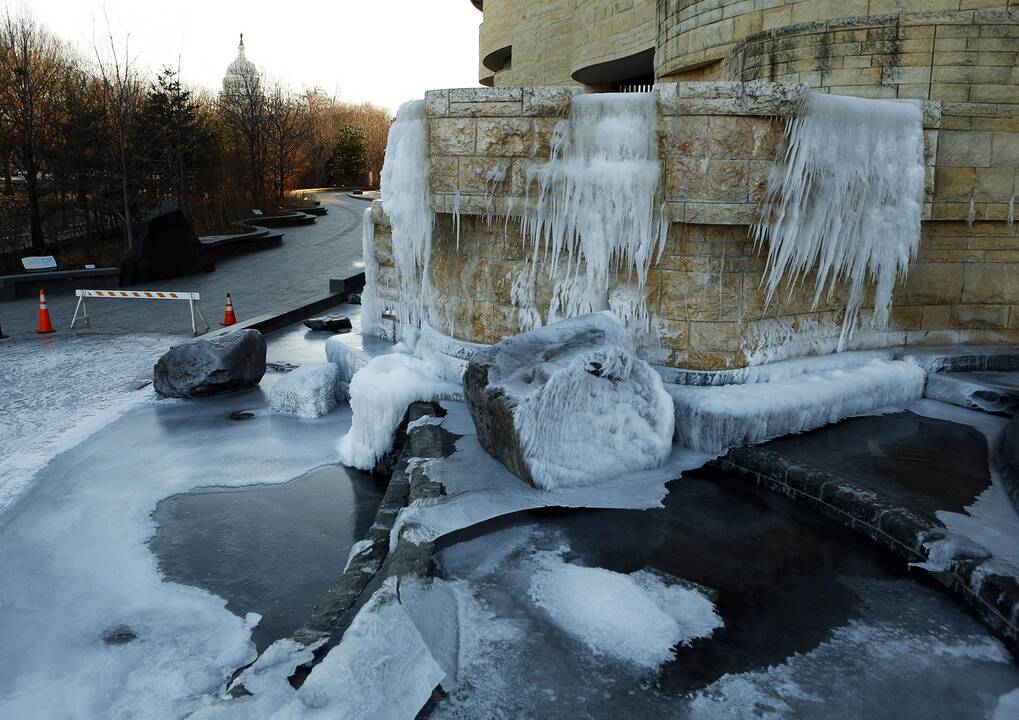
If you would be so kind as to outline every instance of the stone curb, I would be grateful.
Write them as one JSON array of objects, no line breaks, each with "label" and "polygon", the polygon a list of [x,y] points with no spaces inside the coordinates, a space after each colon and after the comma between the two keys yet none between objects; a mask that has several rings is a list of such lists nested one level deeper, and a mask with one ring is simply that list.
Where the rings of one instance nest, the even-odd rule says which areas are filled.
[{"label": "stone curb", "polygon": [[[857,487],[848,479],[795,462],[775,452],[759,447],[733,449],[725,456],[708,464],[772,491],[812,505],[824,515],[859,533],[913,563],[928,562],[928,550],[923,544],[946,536],[947,530],[936,518],[916,512],[891,502],[877,493]],[[1015,577],[995,572],[992,561],[960,559],[951,561],[945,570],[929,574],[961,598],[1005,645],[1015,659],[1019,661],[1019,582]]]},{"label": "stone curb", "polygon": [[[389,552],[391,534],[400,510],[419,498],[434,497],[441,494],[441,486],[431,480],[410,462],[414,459],[440,456],[442,448],[437,426],[428,425],[416,427],[407,433],[406,428],[409,423],[422,417],[438,415],[441,411],[435,403],[415,402],[409,408],[396,435],[406,439],[373,523],[364,539],[369,544],[354,556],[335,584],[321,596],[308,621],[289,637],[304,645],[321,644],[316,648],[313,660],[297,668],[289,681],[298,688],[311,671],[341,639],[361,608],[389,577],[416,576],[426,577],[430,574],[434,543],[416,544],[400,537],[393,551]],[[232,688],[231,694],[240,695],[245,693]]]}]

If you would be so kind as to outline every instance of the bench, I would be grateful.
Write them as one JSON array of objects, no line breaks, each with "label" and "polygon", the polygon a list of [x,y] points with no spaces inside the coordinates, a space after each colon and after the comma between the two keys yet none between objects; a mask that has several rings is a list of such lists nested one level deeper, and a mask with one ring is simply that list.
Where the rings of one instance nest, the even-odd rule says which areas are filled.
[{"label": "bench", "polygon": [[0,301],[25,298],[37,296],[41,288],[52,294],[71,292],[77,289],[99,289],[109,287],[119,287],[120,268],[115,267],[100,268],[64,270],[41,270],[12,275],[0,276]]}]

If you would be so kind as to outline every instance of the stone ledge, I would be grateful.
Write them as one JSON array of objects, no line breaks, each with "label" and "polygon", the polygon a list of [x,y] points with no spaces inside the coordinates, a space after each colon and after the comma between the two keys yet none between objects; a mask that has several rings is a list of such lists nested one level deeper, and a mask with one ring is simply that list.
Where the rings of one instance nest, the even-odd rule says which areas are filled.
[{"label": "stone ledge", "polygon": [[[772,491],[812,505],[822,514],[867,537],[912,563],[929,561],[924,543],[944,537],[947,531],[938,520],[899,506],[871,491],[855,486],[850,479],[794,462],[775,452],[760,447],[736,448],[709,465]],[[1015,658],[1019,660],[1019,583],[1015,577],[995,572],[992,561],[962,559],[952,561],[946,570],[930,574],[963,600],[1005,645]]]}]

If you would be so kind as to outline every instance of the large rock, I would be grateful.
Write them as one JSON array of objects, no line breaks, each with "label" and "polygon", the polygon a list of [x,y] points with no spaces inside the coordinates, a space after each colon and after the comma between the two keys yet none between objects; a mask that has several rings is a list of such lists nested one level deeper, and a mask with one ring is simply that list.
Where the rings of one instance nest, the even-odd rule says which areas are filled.
[{"label": "large rock", "polygon": [[131,285],[214,271],[215,267],[208,257],[196,234],[185,216],[173,201],[164,201],[152,212],[136,233],[133,244],[121,263],[121,285]]},{"label": "large rock", "polygon": [[352,328],[352,324],[349,317],[337,315],[326,315],[308,319],[304,321],[305,326],[311,330],[316,331],[327,331],[337,333],[349,332]]},{"label": "large rock", "polygon": [[590,484],[660,465],[671,451],[674,426],[674,406],[656,370],[635,356],[626,332],[609,313],[598,313],[562,322],[508,339],[474,354],[464,376],[464,395],[482,446],[522,479],[542,489]]},{"label": "large rock", "polygon": [[154,388],[160,395],[179,398],[191,398],[245,388],[257,384],[264,375],[266,368],[266,342],[259,331],[249,329],[232,332],[210,338],[198,338],[174,347],[159,359],[154,368]]},{"label": "large rock", "polygon": [[1019,415],[1015,415],[1008,423],[998,443],[997,452],[998,467],[1001,480],[1017,512],[1019,512]]}]

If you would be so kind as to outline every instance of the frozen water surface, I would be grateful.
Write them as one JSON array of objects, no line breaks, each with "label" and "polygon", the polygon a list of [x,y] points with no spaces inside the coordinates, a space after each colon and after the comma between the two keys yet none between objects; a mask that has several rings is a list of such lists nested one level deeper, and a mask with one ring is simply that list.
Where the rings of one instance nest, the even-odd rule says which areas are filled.
[{"label": "frozen water surface", "polygon": [[[510,717],[845,718],[985,718],[1008,701],[1019,675],[1006,650],[952,598],[908,576],[904,564],[779,496],[753,491],[720,475],[703,473],[674,480],[662,510],[545,511],[520,514],[447,538],[438,557],[441,573],[460,591],[462,620],[459,682],[431,711],[438,718]],[[631,660],[600,653],[535,601],[530,590],[546,571],[550,552],[576,567],[595,568],[625,576],[645,572],[711,596],[723,626],[675,647],[675,659],[654,670]],[[603,592],[603,613],[623,624],[639,609],[624,592]]]},{"label": "frozen water surface", "polygon": [[[165,581],[147,544],[156,529],[151,515],[159,500],[203,486],[237,487],[242,485],[284,483],[335,460],[335,440],[349,427],[350,413],[345,407],[315,421],[273,414],[267,407],[267,394],[278,375],[268,374],[258,389],[192,402],[157,400],[149,388],[128,399],[113,392],[122,365],[113,360],[104,378],[99,371],[90,376],[97,387],[111,387],[110,405],[121,416],[42,467],[0,520],[0,685],[0,717],[181,717],[216,697],[230,673],[255,657],[250,625],[258,618],[244,618],[227,610],[225,600],[202,589]],[[236,411],[249,411],[254,416],[243,422],[229,418]],[[84,364],[83,359],[64,354],[64,362]],[[46,447],[48,461],[61,446]],[[341,547],[341,568],[347,553]]]}]

